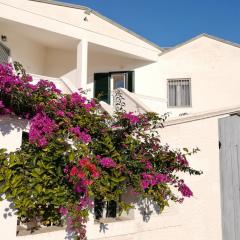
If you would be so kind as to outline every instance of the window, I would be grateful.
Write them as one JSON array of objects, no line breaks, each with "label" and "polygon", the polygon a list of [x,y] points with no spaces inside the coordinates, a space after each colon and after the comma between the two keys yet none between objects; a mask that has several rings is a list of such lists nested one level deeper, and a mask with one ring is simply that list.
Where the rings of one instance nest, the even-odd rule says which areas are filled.
[{"label": "window", "polygon": [[117,216],[117,203],[114,201],[108,201],[106,202],[102,200],[95,199],[94,202],[94,212],[95,218],[96,220],[100,220],[108,218],[116,218]]},{"label": "window", "polygon": [[108,104],[112,103],[113,99],[112,98],[112,93],[114,89],[120,88],[124,88],[131,92],[134,92],[134,72],[132,71],[126,71],[122,72],[117,72],[99,73],[95,73],[94,76],[94,97],[99,97],[100,100],[103,101],[107,102]]},{"label": "window", "polygon": [[121,73],[119,74],[115,74],[111,75],[112,83],[113,84],[111,84],[113,88],[112,90],[119,88],[126,88],[126,86],[127,74],[125,73]]},{"label": "window", "polygon": [[185,78],[181,79],[168,79],[167,81],[168,101],[168,107],[190,107],[191,105],[191,83],[190,79],[186,79]]}]

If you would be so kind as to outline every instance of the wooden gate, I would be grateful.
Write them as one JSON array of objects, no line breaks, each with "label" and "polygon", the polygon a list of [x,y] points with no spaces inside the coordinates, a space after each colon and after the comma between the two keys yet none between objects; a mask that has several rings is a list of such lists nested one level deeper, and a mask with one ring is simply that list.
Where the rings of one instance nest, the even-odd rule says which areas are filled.
[{"label": "wooden gate", "polygon": [[0,64],[3,63],[8,63],[8,59],[10,55],[10,51],[9,48],[8,48],[0,42]]},{"label": "wooden gate", "polygon": [[240,117],[236,115],[225,118],[219,119],[219,137],[220,159],[221,188],[221,197],[222,219],[222,226],[223,240],[240,240]]}]

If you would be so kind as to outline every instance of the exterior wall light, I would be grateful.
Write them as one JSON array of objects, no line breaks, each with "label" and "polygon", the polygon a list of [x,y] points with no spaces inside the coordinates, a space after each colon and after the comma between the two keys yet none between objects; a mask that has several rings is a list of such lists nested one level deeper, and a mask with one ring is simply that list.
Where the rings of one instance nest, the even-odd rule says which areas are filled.
[{"label": "exterior wall light", "polygon": [[7,40],[7,36],[5,35],[1,35],[1,40],[4,42],[8,41]]}]

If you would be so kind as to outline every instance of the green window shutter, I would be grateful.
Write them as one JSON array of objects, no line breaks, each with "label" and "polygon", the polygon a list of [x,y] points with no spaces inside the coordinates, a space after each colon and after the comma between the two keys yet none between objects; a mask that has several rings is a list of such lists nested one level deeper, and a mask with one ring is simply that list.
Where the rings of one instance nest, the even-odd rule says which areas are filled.
[{"label": "green window shutter", "polygon": [[134,72],[133,71],[129,71],[128,73],[127,86],[127,90],[131,92],[134,92]]},{"label": "green window shutter", "polygon": [[0,42],[0,63],[8,63],[8,57],[10,56],[10,52],[9,48],[8,48]]},{"label": "green window shutter", "polygon": [[99,97],[100,100],[106,102],[106,103],[110,103],[110,88],[109,73],[95,73],[94,76],[94,97]]}]

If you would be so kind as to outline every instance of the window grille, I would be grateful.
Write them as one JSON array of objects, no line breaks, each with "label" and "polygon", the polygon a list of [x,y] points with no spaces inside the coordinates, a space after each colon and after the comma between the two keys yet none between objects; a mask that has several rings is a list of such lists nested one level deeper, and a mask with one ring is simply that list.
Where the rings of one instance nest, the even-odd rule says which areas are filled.
[{"label": "window grille", "polygon": [[190,79],[169,79],[167,80],[168,100],[168,107],[190,107],[191,105],[191,83]]},{"label": "window grille", "polygon": [[10,50],[4,45],[0,42],[0,64],[3,63],[8,63],[8,59],[10,55]]}]

